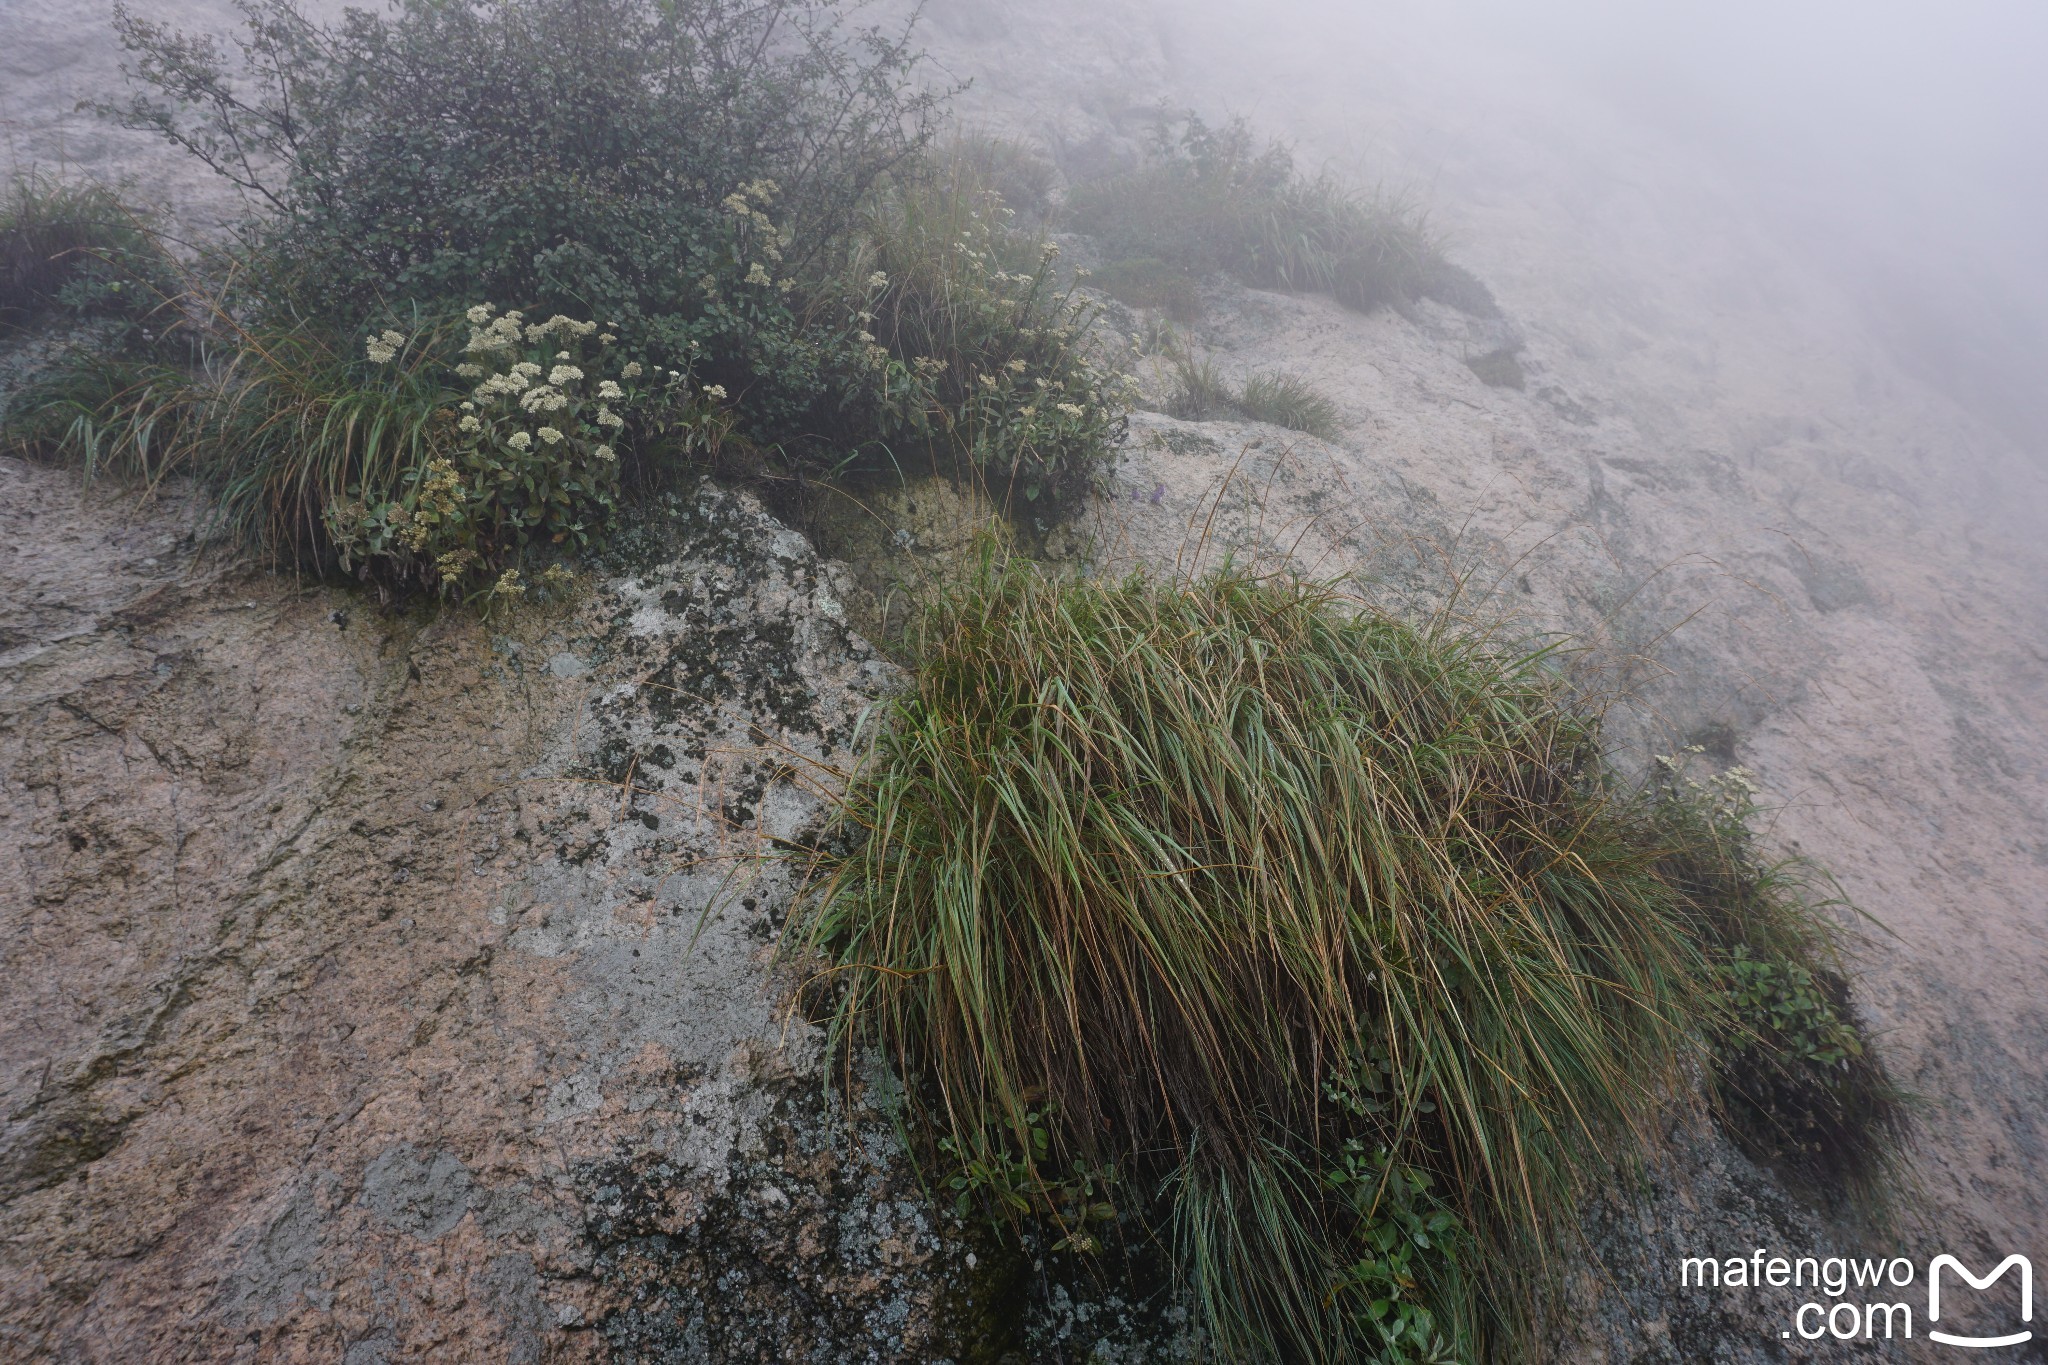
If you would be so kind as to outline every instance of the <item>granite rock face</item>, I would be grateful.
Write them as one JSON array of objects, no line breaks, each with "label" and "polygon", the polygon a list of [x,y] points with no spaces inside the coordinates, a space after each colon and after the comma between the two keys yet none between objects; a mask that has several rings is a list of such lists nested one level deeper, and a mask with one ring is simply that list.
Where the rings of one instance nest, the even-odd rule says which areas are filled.
[{"label": "granite rock face", "polygon": [[8,546],[1,668],[0,931],[8,980],[0,1201],[10,1232],[0,1264],[0,1355],[78,1359],[569,1359],[619,1348],[625,1359],[900,1359],[943,1355],[933,1322],[960,1253],[911,1181],[883,1117],[824,1098],[813,1029],[788,1011],[769,959],[796,869],[777,849],[811,830],[859,712],[890,686],[895,671],[846,628],[834,568],[746,497],[706,487],[640,540],[641,567],[488,623],[457,613],[385,617],[363,596],[195,562],[179,504],[136,510],[51,471],[0,465]]}]

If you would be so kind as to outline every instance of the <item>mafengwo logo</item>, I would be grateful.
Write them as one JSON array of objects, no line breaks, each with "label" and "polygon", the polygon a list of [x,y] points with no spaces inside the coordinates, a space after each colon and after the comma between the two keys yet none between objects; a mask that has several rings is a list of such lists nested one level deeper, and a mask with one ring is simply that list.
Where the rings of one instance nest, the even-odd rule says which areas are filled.
[{"label": "mafengwo logo", "polygon": [[2009,1256],[1987,1275],[1980,1279],[1953,1256],[1944,1254],[1936,1257],[1929,1265],[1929,1339],[1949,1345],[1980,1348],[1992,1348],[2024,1344],[2032,1339],[2031,1329],[1996,1337],[1968,1337],[1952,1335],[1931,1326],[1940,1319],[1941,1276],[1944,1269],[1950,1269],[1976,1289],[1985,1290],[2010,1270],[2017,1269],[2020,1289],[2020,1320],[2029,1324],[2032,1320],[2032,1264],[2026,1257],[2016,1254]]},{"label": "mafengwo logo", "polygon": [[[1902,1294],[1918,1281],[1918,1266],[1906,1258],[1881,1259],[1774,1257],[1760,1247],[1748,1258],[1684,1258],[1681,1267],[1681,1289],[1814,1288],[1822,1298],[1799,1304],[1781,1338],[1840,1341],[1915,1338],[1914,1294]],[[1955,1255],[1935,1255],[1926,1268],[1925,1339],[1945,1346],[1969,1349],[1992,1349],[2024,1345],[2034,1340],[2032,1262],[2024,1255],[2011,1254],[1980,1276]],[[2018,1289],[2017,1319],[1992,1332],[1952,1330],[1975,1297],[1963,1297],[1965,1290],[1990,1291],[2011,1273]],[[1970,1316],[1980,1324],[1987,1311],[1981,1303]]]}]

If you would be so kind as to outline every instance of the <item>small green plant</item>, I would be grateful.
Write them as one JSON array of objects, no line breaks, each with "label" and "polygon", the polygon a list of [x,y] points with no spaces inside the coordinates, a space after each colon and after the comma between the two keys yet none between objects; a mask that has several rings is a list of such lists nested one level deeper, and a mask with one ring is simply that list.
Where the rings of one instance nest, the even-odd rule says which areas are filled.
[{"label": "small green plant", "polygon": [[1457,1359],[1437,1317],[1444,1307],[1463,1307],[1457,1284],[1466,1239],[1461,1222],[1436,1190],[1437,1181],[1428,1171],[1402,1162],[1385,1146],[1370,1150],[1356,1138],[1345,1141],[1337,1166],[1323,1177],[1328,1186],[1344,1198],[1357,1217],[1357,1258],[1344,1268],[1333,1292],[1350,1307],[1361,1337],[1378,1345],[1378,1360],[1394,1365]]},{"label": "small green plant", "polygon": [[1236,398],[1236,406],[1249,418],[1296,430],[1326,440],[1336,440],[1341,433],[1340,416],[1335,402],[1298,376],[1284,372],[1254,374],[1247,379]]},{"label": "small green plant", "polygon": [[1765,861],[1756,854],[1753,831],[1758,790],[1746,768],[1734,767],[1694,776],[1703,750],[1697,745],[1657,757],[1651,807],[1663,874],[1696,908],[1723,1010],[1708,1035],[1714,1062],[1714,1082],[1724,1124],[1748,1153],[1833,1196],[1875,1192],[1882,1183],[1905,1120],[1906,1102],[1852,1016],[1844,958],[1845,930],[1833,912],[1846,906],[1830,882],[1801,859]]},{"label": "small green plant", "polygon": [[1336,403],[1298,376],[1283,371],[1255,374],[1236,390],[1220,374],[1212,356],[1196,357],[1191,351],[1177,346],[1169,355],[1174,384],[1166,404],[1170,414],[1188,420],[1243,418],[1297,430],[1324,440],[1337,440],[1343,431]]},{"label": "small green plant", "polygon": [[1223,271],[1255,286],[1325,294],[1362,311],[1431,297],[1481,317],[1498,313],[1492,297],[1472,275],[1448,262],[1423,213],[1396,195],[1360,192],[1328,176],[1300,176],[1286,147],[1272,142],[1261,148],[1242,118],[1214,128],[1190,113],[1176,125],[1163,121],[1157,126],[1150,159],[1134,172],[1076,185],[1068,196],[1071,221],[1078,230],[1099,238],[1111,257],[1154,258],[1192,277]]},{"label": "small green plant", "polygon": [[1749,957],[1746,945],[1737,945],[1724,968],[1728,1006],[1736,1017],[1749,1023],[1759,1035],[1771,1038],[1787,1061],[1815,1069],[1843,1068],[1864,1054],[1863,1040],[1853,1024],[1843,1019],[1822,983],[1811,969],[1792,962],[1759,962]]},{"label": "small green plant", "polygon": [[1007,1129],[984,1131],[966,1147],[952,1135],[939,1140],[939,1151],[959,1166],[947,1183],[955,1193],[955,1214],[965,1220],[978,1212],[999,1237],[1025,1219],[1053,1228],[1052,1250],[1091,1256],[1104,1250],[1104,1234],[1115,1225],[1119,1214],[1112,1197],[1118,1184],[1115,1166],[1077,1164],[1057,1176],[1053,1146],[1054,1114],[1050,1107],[1029,1109],[1023,1114],[1024,1155],[1014,1154]]},{"label": "small green plant", "polygon": [[14,174],[0,194],[0,329],[17,327],[46,312],[61,311],[77,316],[144,316],[159,309],[177,292],[174,270],[147,215],[125,203],[115,190],[95,183],[60,179],[33,170]]}]

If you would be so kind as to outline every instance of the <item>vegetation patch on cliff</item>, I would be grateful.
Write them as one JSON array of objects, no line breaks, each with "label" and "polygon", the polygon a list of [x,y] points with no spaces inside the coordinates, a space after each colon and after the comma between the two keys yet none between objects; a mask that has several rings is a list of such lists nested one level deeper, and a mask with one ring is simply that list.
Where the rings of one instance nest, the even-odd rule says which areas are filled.
[{"label": "vegetation patch on cliff", "polygon": [[1173,386],[1166,403],[1170,415],[1189,420],[1211,420],[1235,417],[1270,423],[1327,440],[1334,440],[1341,434],[1341,415],[1335,402],[1300,375],[1284,371],[1254,374],[1240,386],[1233,386],[1220,374],[1212,357],[1198,357],[1186,347],[1178,347],[1169,354]]},{"label": "vegetation patch on cliff", "polygon": [[161,306],[174,275],[151,216],[131,207],[109,186],[68,181],[31,170],[16,173],[0,192],[0,335],[55,311],[81,317],[141,318]]},{"label": "vegetation patch on cliff", "polygon": [[[822,0],[695,0],[680,6],[645,0],[413,0],[323,26],[285,0],[260,0],[231,50],[123,10],[118,22],[137,93],[102,112],[183,148],[242,189],[252,208],[235,233],[157,291],[166,325],[91,346],[12,405],[6,439],[15,450],[149,478],[193,471],[220,488],[229,523],[279,559],[476,595],[610,533],[618,500],[704,466],[769,480],[939,472],[974,481],[1039,517],[1086,490],[1122,423],[1124,388],[1089,340],[1091,316],[1034,220],[1017,218],[999,190],[1033,191],[992,139],[937,140],[942,96],[918,86],[909,33],[852,28],[848,8]],[[88,207],[114,203],[104,190],[66,191]]]},{"label": "vegetation patch on cliff", "polygon": [[1170,301],[1184,296],[1167,285],[1168,270],[1134,268],[1138,261],[1159,263],[1190,279],[1222,271],[1256,287],[1326,294],[1362,312],[1432,298],[1477,316],[1494,316],[1499,311],[1490,293],[1472,274],[1449,262],[1422,209],[1396,194],[1358,189],[1329,174],[1303,176],[1288,148],[1274,141],[1262,146],[1243,118],[1212,126],[1193,113],[1157,124],[1147,159],[1135,170],[1080,182],[1068,196],[1069,219],[1075,228],[1100,240],[1107,255],[1122,262],[1117,281],[1144,279],[1146,292]]},{"label": "vegetation patch on cliff", "polygon": [[[1675,874],[1701,852],[1685,793],[1625,790],[1603,762],[1596,722],[1543,652],[1518,653],[1455,621],[1396,621],[1326,585],[1231,570],[1184,580],[1069,581],[992,559],[974,581],[938,596],[912,640],[917,683],[889,708],[846,798],[804,942],[828,961],[820,1002],[846,1055],[879,1045],[910,1079],[928,1154],[962,1201],[1001,1222],[1037,1221],[1052,1253],[1092,1257],[1121,1242],[1161,1246],[1201,1336],[1225,1359],[1520,1359],[1580,1192],[1612,1178],[1699,1059],[1714,1059],[1725,1088],[1840,1060],[1855,1029],[1837,1011],[1817,1048],[1800,1050],[1801,1022],[1761,1027],[1754,963],[1810,970],[1828,937],[1810,900]],[[1842,1073],[1843,1092],[1869,1090],[1875,1073]]]}]

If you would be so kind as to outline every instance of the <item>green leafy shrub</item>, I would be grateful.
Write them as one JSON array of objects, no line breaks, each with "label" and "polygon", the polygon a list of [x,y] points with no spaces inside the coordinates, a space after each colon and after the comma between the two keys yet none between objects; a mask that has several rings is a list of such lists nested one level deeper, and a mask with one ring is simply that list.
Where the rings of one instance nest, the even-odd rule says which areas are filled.
[{"label": "green leafy shrub", "polygon": [[[1563,1226],[1586,1169],[1671,1084],[1688,1037],[1716,1008],[1682,903],[1655,877],[1641,832],[1600,793],[1594,731],[1538,657],[1509,657],[1450,627],[1417,628],[1345,605],[1333,589],[1230,572],[1194,581],[1057,582],[1013,566],[993,569],[935,605],[916,640],[917,682],[892,708],[842,807],[844,853],[829,865],[806,941],[834,964],[833,1034],[843,1046],[878,1044],[929,1085],[922,1112],[963,1150],[993,1128],[1033,1163],[1029,1116],[1056,1105],[1052,1162],[1109,1163],[1165,1202],[1158,1223],[1204,1329],[1229,1358],[1330,1358],[1381,1349],[1380,1329],[1424,1321],[1333,1288],[1391,1274],[1389,1235],[1423,1257],[1399,1201],[1453,1245],[1447,1215],[1490,1253],[1457,1261],[1506,1276],[1506,1248]],[[1429,1305],[1428,1334],[1505,1333],[1518,1295],[1475,1292],[1468,1303]],[[1391,1062],[1373,1106],[1320,1103],[1327,1072],[1353,1073],[1381,1053]],[[1371,1169],[1407,1192],[1361,1216],[1352,1175]]]},{"label": "green leafy shrub", "polygon": [[176,290],[174,269],[147,216],[124,202],[112,188],[87,182],[67,181],[32,171],[14,175],[0,194],[0,330],[17,327],[44,313],[59,309],[77,316],[143,316],[159,308]]},{"label": "green leafy shrub", "polygon": [[[526,299],[538,310],[617,320],[638,344],[660,343],[677,359],[693,338],[735,377],[750,365],[768,382],[778,365],[803,365],[771,311],[740,308],[745,324],[702,303],[707,269],[721,285],[735,256],[742,276],[758,263],[780,278],[823,251],[850,225],[870,184],[922,146],[936,100],[908,85],[915,58],[902,39],[845,34],[839,6],[819,0],[698,0],[672,5],[643,0],[403,0],[388,17],[357,9],[332,26],[309,21],[289,0],[253,0],[232,61],[214,39],[177,32],[122,8],[117,23],[143,91],[108,113],[190,150],[268,209],[245,226],[261,295],[343,324],[360,324],[398,298],[454,304],[479,297]],[[774,185],[778,223],[732,214],[727,198],[748,185]]]},{"label": "green leafy shrub", "polygon": [[1291,153],[1276,142],[1259,149],[1248,124],[1240,118],[1214,129],[1191,113],[1179,126],[1159,125],[1149,160],[1139,170],[1077,185],[1068,194],[1069,215],[1076,229],[1101,239],[1111,257],[1153,257],[1191,276],[1225,271],[1255,286],[1322,293],[1361,311],[1430,297],[1483,317],[1498,313],[1491,296],[1469,273],[1449,263],[1422,213],[1397,197],[1356,191],[1327,175],[1307,179],[1296,171]]},{"label": "green leafy shrub", "polygon": [[1492,387],[1502,387],[1523,390],[1526,384],[1526,372],[1518,357],[1519,347],[1504,346],[1466,359],[1466,364],[1482,382]]},{"label": "green leafy shrub", "polygon": [[[109,114],[182,145],[242,188],[257,206],[219,270],[236,288],[215,309],[273,333],[304,328],[329,339],[382,328],[395,311],[448,317],[476,297],[519,298],[540,314],[601,318],[639,356],[730,394],[730,428],[711,444],[749,452],[746,467],[841,475],[939,468],[982,480],[1040,510],[1087,487],[1103,447],[1121,432],[1121,389],[1088,355],[1086,313],[1037,251],[1043,232],[1012,229],[998,189],[1044,201],[1051,172],[1019,146],[983,136],[930,145],[939,97],[914,87],[908,36],[850,29],[838,0],[401,0],[388,16],[352,10],[336,25],[312,23],[286,0],[253,0],[235,52],[122,11],[118,23],[143,91]],[[621,445],[630,481],[659,481],[662,463],[704,452],[703,441]],[[366,545],[404,545],[371,511],[369,521],[317,525]],[[235,345],[233,329],[215,328],[204,344],[217,356]]]}]

